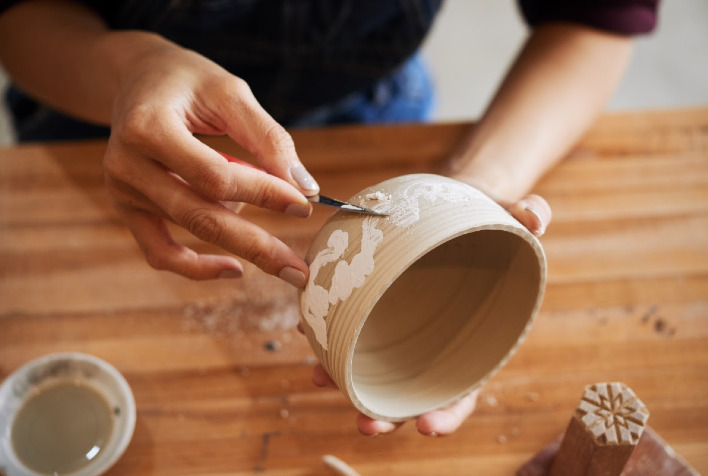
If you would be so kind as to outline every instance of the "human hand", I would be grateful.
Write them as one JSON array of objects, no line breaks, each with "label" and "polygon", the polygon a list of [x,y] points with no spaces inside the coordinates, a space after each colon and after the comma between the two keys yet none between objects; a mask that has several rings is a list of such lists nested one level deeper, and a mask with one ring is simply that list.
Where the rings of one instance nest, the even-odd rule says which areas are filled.
[{"label": "human hand", "polygon": [[[200,55],[184,49],[156,36],[148,36],[151,43],[121,76],[112,112],[112,130],[104,160],[106,184],[119,213],[129,227],[150,265],[157,269],[168,270],[193,279],[205,279],[242,276],[241,262],[231,256],[201,254],[174,241],[165,223],[172,221],[206,242],[213,243],[298,287],[305,285],[309,269],[302,258],[281,241],[234,212],[229,202],[243,202],[300,217],[308,217],[312,209],[305,195],[317,194],[319,187],[300,162],[291,137],[257,102],[246,83]],[[266,172],[227,160],[192,134],[226,134],[253,154]]]},{"label": "human hand", "polygon": [[531,194],[518,201],[509,204],[499,203],[515,218],[530,231],[535,235],[541,237],[544,233],[552,218],[552,211],[547,201],[541,196],[535,194]]},{"label": "human hand", "polygon": [[487,187],[478,180],[462,174],[448,173],[449,177],[468,184],[480,190],[501,206],[532,233],[539,237],[543,235],[551,221],[552,217],[552,211],[550,206],[544,198],[535,194],[530,194],[518,200],[504,198],[491,192],[491,187]]},{"label": "human hand", "polygon": [[552,219],[552,211],[549,204],[543,197],[535,194],[530,194],[519,200],[515,201],[508,201],[489,196],[504,208],[517,220],[531,232],[538,237],[542,236],[545,232]]}]

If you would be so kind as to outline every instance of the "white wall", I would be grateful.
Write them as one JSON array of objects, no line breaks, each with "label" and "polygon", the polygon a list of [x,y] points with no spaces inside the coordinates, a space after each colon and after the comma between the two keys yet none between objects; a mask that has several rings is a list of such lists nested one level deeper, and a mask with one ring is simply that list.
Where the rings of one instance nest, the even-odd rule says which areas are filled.
[{"label": "white wall", "polygon": [[[427,60],[438,87],[438,109],[435,117],[439,120],[452,120],[476,118],[480,115],[525,37],[527,31],[514,0],[447,0],[422,51]],[[665,0],[661,3],[658,27],[651,36],[638,37],[634,56],[622,83],[607,107],[612,110],[645,109],[708,105],[708,0]]]}]

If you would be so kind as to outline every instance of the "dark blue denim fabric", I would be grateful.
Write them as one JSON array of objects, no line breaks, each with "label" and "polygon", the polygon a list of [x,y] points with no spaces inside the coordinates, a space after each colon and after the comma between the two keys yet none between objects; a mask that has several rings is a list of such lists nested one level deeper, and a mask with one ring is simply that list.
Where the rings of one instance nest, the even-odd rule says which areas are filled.
[{"label": "dark blue denim fabric", "polygon": [[427,121],[431,117],[435,103],[435,97],[433,84],[422,59],[416,54],[393,75],[376,83],[365,91],[355,92],[334,104],[322,106],[289,123],[290,127],[314,127],[335,124],[360,123],[386,123]]},{"label": "dark blue denim fabric", "polygon": [[[382,122],[426,120],[432,107],[432,85],[422,62],[415,54],[429,29],[442,0],[135,0],[86,2],[98,11],[113,29],[139,29],[153,31],[179,44],[205,55],[248,83],[262,106],[283,125],[300,127],[351,122]],[[107,129],[81,124],[35,103],[14,88],[8,95],[10,108],[15,116],[19,140],[45,140],[107,135]]]}]

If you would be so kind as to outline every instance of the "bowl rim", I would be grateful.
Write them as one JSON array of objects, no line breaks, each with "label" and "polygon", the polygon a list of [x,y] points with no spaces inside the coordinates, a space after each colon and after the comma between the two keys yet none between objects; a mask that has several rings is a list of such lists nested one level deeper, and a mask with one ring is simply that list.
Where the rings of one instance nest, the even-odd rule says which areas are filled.
[{"label": "bowl rim", "polygon": [[[86,353],[69,351],[47,354],[29,361],[12,372],[0,385],[0,472],[4,471],[9,476],[46,476],[25,466],[14,452],[11,439],[12,426],[19,411],[32,394],[32,389],[39,388],[48,378],[43,378],[36,382],[28,381],[27,377],[34,371],[55,362],[73,362],[93,365],[98,371],[115,385],[115,391],[110,396],[115,397],[126,404],[120,410],[125,421],[121,425],[120,433],[114,434],[109,446],[110,452],[105,458],[99,458],[65,476],[88,476],[102,474],[114,465],[124,453],[133,436],[137,417],[135,399],[131,388],[124,376],[112,365],[103,359]],[[79,376],[82,381],[89,382],[88,377]],[[100,393],[104,392],[89,384],[93,388]],[[22,390],[20,386],[26,386]]]}]

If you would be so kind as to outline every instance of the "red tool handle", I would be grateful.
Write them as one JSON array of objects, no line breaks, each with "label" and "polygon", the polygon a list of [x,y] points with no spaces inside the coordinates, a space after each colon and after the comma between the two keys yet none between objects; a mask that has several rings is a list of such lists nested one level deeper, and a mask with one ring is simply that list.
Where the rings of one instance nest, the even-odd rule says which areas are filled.
[{"label": "red tool handle", "polygon": [[266,171],[255,165],[241,159],[232,156],[223,152],[219,152],[219,154],[223,156],[227,161],[235,163],[253,168],[260,171],[264,172]]}]

